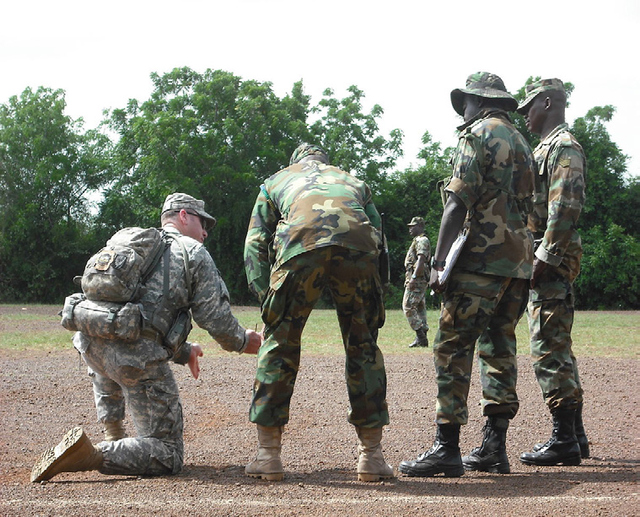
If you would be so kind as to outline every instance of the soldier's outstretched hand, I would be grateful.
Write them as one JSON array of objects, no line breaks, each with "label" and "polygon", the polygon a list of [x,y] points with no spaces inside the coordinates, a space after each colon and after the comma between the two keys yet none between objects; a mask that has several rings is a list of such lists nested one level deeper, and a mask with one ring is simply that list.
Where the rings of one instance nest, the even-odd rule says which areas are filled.
[{"label": "soldier's outstretched hand", "polygon": [[203,352],[201,346],[197,344],[193,343],[191,346],[191,351],[190,356],[188,362],[189,367],[194,378],[198,379],[200,371],[198,358],[203,356]]},{"label": "soldier's outstretched hand", "polygon": [[248,340],[248,344],[243,353],[255,355],[258,351],[262,344],[263,340],[261,333],[248,329],[246,331],[246,336]]}]

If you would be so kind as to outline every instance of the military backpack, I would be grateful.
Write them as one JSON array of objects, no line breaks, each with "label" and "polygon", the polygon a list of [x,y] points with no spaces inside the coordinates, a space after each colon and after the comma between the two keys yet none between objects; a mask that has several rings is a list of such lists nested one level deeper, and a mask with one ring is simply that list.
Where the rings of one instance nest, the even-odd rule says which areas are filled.
[{"label": "military backpack", "polygon": [[[66,298],[62,313],[62,326],[69,330],[78,331],[90,336],[127,341],[139,340],[143,328],[154,327],[151,315],[144,315],[142,306],[138,302],[145,283],[158,267],[164,255],[168,255],[172,236],[158,229],[132,227],[120,230],[109,239],[104,247],[92,256],[87,262],[82,276],[73,279],[82,286],[82,293],[76,293]],[[188,285],[191,286],[186,251],[183,246],[183,252]],[[168,292],[168,275],[165,275],[164,288]],[[168,256],[164,267],[168,271]]]}]

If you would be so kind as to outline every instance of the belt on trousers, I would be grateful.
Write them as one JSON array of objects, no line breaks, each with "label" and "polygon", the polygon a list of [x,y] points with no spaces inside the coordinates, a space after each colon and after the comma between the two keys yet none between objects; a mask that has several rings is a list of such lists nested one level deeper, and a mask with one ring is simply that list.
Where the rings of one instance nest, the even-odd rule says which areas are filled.
[{"label": "belt on trousers", "polygon": [[155,342],[160,345],[164,344],[163,343],[163,336],[159,332],[155,330],[150,328],[145,328],[147,329],[142,330],[140,336],[141,339],[147,339]]}]

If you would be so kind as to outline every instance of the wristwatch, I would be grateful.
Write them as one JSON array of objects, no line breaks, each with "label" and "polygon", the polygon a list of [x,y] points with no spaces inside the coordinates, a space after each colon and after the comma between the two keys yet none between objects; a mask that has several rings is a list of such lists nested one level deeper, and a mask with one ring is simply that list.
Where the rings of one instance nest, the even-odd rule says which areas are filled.
[{"label": "wristwatch", "polygon": [[446,264],[446,260],[438,261],[434,258],[436,257],[432,257],[431,266],[433,268],[444,268]]}]

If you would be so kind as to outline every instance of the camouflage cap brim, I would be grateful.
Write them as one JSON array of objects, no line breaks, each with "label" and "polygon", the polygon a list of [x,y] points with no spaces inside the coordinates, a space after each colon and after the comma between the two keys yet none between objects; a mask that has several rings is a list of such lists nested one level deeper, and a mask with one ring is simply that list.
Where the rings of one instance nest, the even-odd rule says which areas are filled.
[{"label": "camouflage cap brim", "polygon": [[518,106],[516,111],[522,115],[526,115],[530,107],[530,105],[539,94],[545,91],[565,91],[563,82],[559,79],[545,79],[538,81],[526,86],[526,98]]},{"label": "camouflage cap brim", "polygon": [[206,228],[204,228],[208,231],[212,230],[216,226],[217,222],[216,218],[215,218],[206,212],[202,211],[198,211],[197,213],[203,218],[206,224]]}]

